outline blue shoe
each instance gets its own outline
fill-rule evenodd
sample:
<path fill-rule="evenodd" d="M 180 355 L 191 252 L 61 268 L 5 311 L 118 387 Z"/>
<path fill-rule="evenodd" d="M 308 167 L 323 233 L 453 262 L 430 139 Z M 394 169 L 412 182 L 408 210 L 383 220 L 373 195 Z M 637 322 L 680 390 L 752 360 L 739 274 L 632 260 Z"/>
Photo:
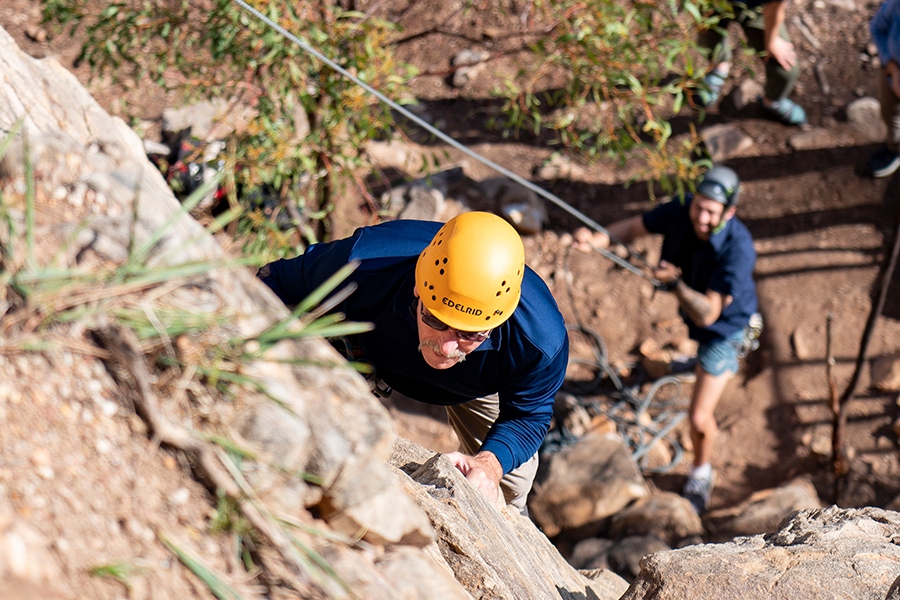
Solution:
<path fill-rule="evenodd" d="M 807 117 L 804 109 L 789 99 L 785 98 L 781 100 L 768 105 L 760 99 L 760 103 L 765 113 L 784 124 L 791 126 L 801 126 L 807 124 Z"/>
<path fill-rule="evenodd" d="M 708 107 L 717 101 L 728 75 L 727 73 L 723 74 L 716 70 L 713 70 L 704 77 L 703 82 L 703 87 L 697 90 L 694 97 L 697 105 L 704 108 Z"/>

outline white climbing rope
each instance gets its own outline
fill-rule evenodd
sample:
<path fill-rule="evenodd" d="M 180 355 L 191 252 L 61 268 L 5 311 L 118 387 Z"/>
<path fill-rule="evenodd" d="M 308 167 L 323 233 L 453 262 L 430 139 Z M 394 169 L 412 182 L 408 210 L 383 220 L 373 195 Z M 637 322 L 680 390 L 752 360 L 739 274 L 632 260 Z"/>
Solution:
<path fill-rule="evenodd" d="M 601 225 L 560 198 L 467 147 L 425 121 L 346 70 L 306 42 L 277 24 L 243 0 L 232 1 L 306 52 L 365 90 L 387 105 L 444 142 L 553 203 L 596 231 L 611 235 Z M 660 282 L 622 258 L 605 249 L 595 247 L 594 250 L 620 266 L 648 280 L 655 286 L 659 286 Z M 644 258 L 628 249 L 630 255 L 650 267 Z M 610 236 L 613 241 L 619 242 L 614 237 Z"/>

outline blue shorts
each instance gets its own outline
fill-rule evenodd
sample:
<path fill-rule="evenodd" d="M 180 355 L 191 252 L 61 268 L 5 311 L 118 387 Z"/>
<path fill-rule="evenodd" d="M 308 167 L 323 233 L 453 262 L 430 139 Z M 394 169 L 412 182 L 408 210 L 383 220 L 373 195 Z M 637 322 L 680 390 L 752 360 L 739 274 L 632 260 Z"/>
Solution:
<path fill-rule="evenodd" d="M 710 375 L 719 376 L 729 371 L 736 374 L 739 368 L 738 361 L 744 338 L 744 329 L 740 329 L 727 338 L 699 345 L 698 358 L 701 368 Z"/>

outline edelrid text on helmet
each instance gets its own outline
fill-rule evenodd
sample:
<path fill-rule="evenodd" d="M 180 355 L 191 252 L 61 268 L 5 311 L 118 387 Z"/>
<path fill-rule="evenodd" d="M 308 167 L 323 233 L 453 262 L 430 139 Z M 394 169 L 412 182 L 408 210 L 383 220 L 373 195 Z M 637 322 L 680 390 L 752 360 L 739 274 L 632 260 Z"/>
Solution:
<path fill-rule="evenodd" d="M 727 207 L 733 206 L 737 204 L 740 192 L 740 181 L 737 175 L 732 169 L 722 166 L 716 166 L 706 172 L 696 189 L 697 193 L 713 200 L 719 202 Z"/>
<path fill-rule="evenodd" d="M 499 216 L 485 212 L 468 212 L 451 219 L 438 232 L 427 247 L 421 253 L 416 264 L 416 285 L 419 296 L 429 312 L 451 327 L 464 331 L 481 331 L 497 327 L 511 316 L 521 298 L 521 286 L 524 273 L 524 248 L 521 238 L 512 226 Z"/>

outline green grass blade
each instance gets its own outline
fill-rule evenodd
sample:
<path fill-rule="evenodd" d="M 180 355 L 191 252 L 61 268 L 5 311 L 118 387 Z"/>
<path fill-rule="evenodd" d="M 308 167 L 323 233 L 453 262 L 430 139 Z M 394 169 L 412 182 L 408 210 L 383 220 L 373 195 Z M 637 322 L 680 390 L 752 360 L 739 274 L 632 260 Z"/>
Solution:
<path fill-rule="evenodd" d="M 146 285 L 179 278 L 185 278 L 205 274 L 216 269 L 229 269 L 254 265 L 256 260 L 252 257 L 242 257 L 223 263 L 203 262 L 192 262 L 175 265 L 167 269 L 162 269 L 158 267 L 135 270 L 129 272 L 128 285 Z"/>
<path fill-rule="evenodd" d="M 173 541 L 162 535 L 159 536 L 161 540 L 178 558 L 184 565 L 196 575 L 219 600 L 245 600 L 245 598 L 236 590 L 225 582 L 196 556 L 175 544 Z"/>
<path fill-rule="evenodd" d="M 292 543 L 306 558 L 306 563 L 314 565 L 328 577 L 345 589 L 349 590 L 349 586 L 344 582 L 340 576 L 328 563 L 320 554 L 293 535 L 286 531 L 286 532 Z"/>
<path fill-rule="evenodd" d="M 241 216 L 245 212 L 243 208 L 238 206 L 230 209 L 216 217 L 206 228 L 207 234 L 214 234 Z"/>
<path fill-rule="evenodd" d="M 235 481 L 244 492 L 246 501 L 251 503 L 267 520 L 279 528 L 291 542 L 293 556 L 303 565 L 314 578 L 323 583 L 322 574 L 346 590 L 350 590 L 348 586 L 322 556 L 296 538 L 271 512 L 268 507 L 258 501 L 237 465 L 233 461 L 232 457 L 220 456 L 222 464 L 226 467 Z"/>
<path fill-rule="evenodd" d="M 186 252 L 186 250 L 207 237 L 214 234 L 242 215 L 244 211 L 241 207 L 235 207 L 218 216 L 210 224 L 206 226 L 204 233 L 189 239 L 185 243 L 173 248 L 167 252 L 161 257 L 159 262 L 166 263 L 170 257 Z M 257 266 L 261 266 L 259 263 L 261 259 L 257 261 Z"/>
<path fill-rule="evenodd" d="M 298 330 L 291 331 L 281 328 L 275 332 L 266 332 L 256 339 L 265 350 L 279 341 L 289 339 L 301 339 L 313 337 L 324 337 L 329 338 L 347 335 L 354 335 L 371 331 L 374 327 L 371 323 L 363 322 L 343 322 L 344 316 L 339 313 L 322 317 Z"/>
<path fill-rule="evenodd" d="M 112 563 L 112 564 L 98 565 L 89 569 L 89 574 L 96 577 L 116 580 L 123 585 L 126 589 L 131 590 L 131 586 L 129 577 L 138 570 L 135 566 L 129 563 Z"/>
<path fill-rule="evenodd" d="M 298 305 L 294 312 L 297 315 L 310 311 L 313 307 L 317 305 L 353 272 L 359 267 L 361 261 L 351 261 L 340 269 L 323 283 Z"/>
<path fill-rule="evenodd" d="M 35 195 L 34 166 L 30 154 L 30 147 L 27 132 L 24 138 L 24 155 L 26 187 L 26 223 L 25 227 L 26 243 L 26 266 L 28 270 L 33 270 L 36 266 L 34 251 L 35 209 Z"/>
<path fill-rule="evenodd" d="M 348 335 L 354 335 L 367 332 L 373 330 L 374 326 L 370 323 L 356 322 L 339 323 L 329 324 L 324 318 L 312 323 L 301 331 L 297 332 L 296 338 L 319 337 L 331 338 Z"/>
<path fill-rule="evenodd" d="M 0 141 L 0 159 L 3 158 L 11 145 L 15 137 L 23 127 L 26 118 L 22 115 L 14 124 L 2 141 Z"/>
<path fill-rule="evenodd" d="M 214 443 L 224 449 L 228 452 L 239 456 L 243 459 L 250 460 L 257 460 L 256 454 L 238 445 L 231 440 L 222 436 L 213 434 L 198 433 L 197 435 L 203 440 L 209 442 Z"/>
<path fill-rule="evenodd" d="M 162 226 L 157 229 L 146 243 L 131 254 L 126 265 L 127 269 L 132 269 L 139 265 L 143 265 L 152 250 L 178 220 L 191 211 L 205 196 L 218 187 L 222 177 L 222 173 L 218 173 L 209 181 L 204 183 L 183 202 L 180 207 Z"/>
<path fill-rule="evenodd" d="M 288 336 L 288 328 L 299 315 L 305 313 L 318 304 L 354 271 L 359 265 L 359 261 L 351 261 L 324 282 L 302 301 L 296 307 L 289 318 L 279 322 L 259 334 L 256 338 L 261 344 L 272 344 Z M 343 300 L 346 296 L 343 290 L 339 294 L 340 299 L 338 303 Z"/>
<path fill-rule="evenodd" d="M 358 286 L 355 282 L 351 283 L 340 289 L 331 296 L 301 318 L 301 322 L 310 323 L 317 320 L 330 311 L 355 292 Z"/>
<path fill-rule="evenodd" d="M 86 283 L 98 280 L 98 273 L 78 272 L 71 269 L 51 267 L 46 267 L 29 273 L 24 273 L 18 276 L 17 280 L 19 284 L 36 286 L 51 284 L 55 282 L 59 282 L 61 288 L 71 284 Z"/>

